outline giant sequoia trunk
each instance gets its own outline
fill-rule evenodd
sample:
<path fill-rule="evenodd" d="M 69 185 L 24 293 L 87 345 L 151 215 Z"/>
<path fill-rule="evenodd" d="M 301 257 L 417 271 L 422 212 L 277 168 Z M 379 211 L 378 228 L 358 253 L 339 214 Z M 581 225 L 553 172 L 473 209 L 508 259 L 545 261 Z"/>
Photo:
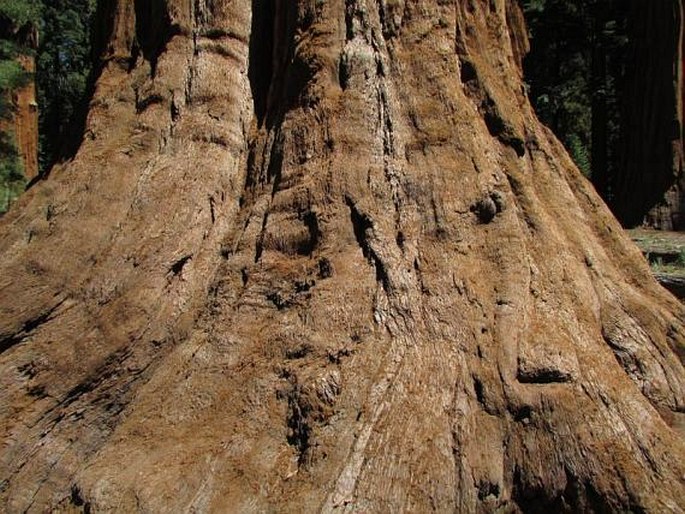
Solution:
<path fill-rule="evenodd" d="M 613 196 L 614 211 L 625 225 L 634 226 L 644 222 L 657 228 L 669 230 L 685 230 L 685 178 L 683 146 L 683 96 L 685 89 L 683 78 L 684 41 L 683 36 L 684 0 L 668 0 L 654 1 L 632 0 L 630 4 L 629 33 L 631 41 L 623 102 L 623 127 L 620 172 L 616 178 L 616 186 Z"/>
<path fill-rule="evenodd" d="M 1 408 L 0 495 L 5 512 L 64 510 L 140 512 L 261 512 L 590 511 L 678 512 L 685 508 L 685 446 L 683 442 L 685 312 L 680 304 L 650 278 L 646 264 L 551 133 L 538 123 L 523 92 L 519 64 L 527 44 L 521 14 L 514 0 L 146 1 L 116 0 L 102 16 L 109 37 L 81 148 L 73 160 L 29 191 L 2 221 L 0 289 Z"/>

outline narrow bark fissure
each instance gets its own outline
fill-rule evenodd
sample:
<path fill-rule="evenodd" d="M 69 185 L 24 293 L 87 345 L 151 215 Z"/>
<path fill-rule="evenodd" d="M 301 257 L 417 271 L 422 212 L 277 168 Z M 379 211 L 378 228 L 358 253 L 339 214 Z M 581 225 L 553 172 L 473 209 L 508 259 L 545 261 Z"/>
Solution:
<path fill-rule="evenodd" d="M 359 211 L 353 200 L 349 197 L 345 197 L 345 201 L 350 211 L 350 215 L 355 236 L 357 242 L 362 251 L 363 255 L 367 260 L 375 269 L 376 279 L 386 293 L 390 293 L 392 289 L 386 267 L 384 263 L 372 246 L 369 239 L 374 229 L 372 220 L 365 214 Z"/>
<path fill-rule="evenodd" d="M 209 201 L 210 215 L 211 223 L 214 224 L 216 220 L 216 214 L 215 210 L 216 202 L 213 196 L 210 195 L 208 201 Z"/>
<path fill-rule="evenodd" d="M 278 191 L 281 182 L 284 158 L 283 151 L 283 135 L 280 126 L 276 132 L 273 143 L 269 152 L 269 161 L 265 176 L 267 183 L 271 182 L 273 184 L 271 196 L 273 197 Z"/>
<path fill-rule="evenodd" d="M 186 77 L 184 87 L 184 95 L 185 105 L 188 106 L 192 105 L 193 101 L 193 96 L 194 84 L 197 72 L 197 59 L 198 53 L 197 38 L 197 34 L 192 34 L 192 42 L 193 50 L 189 65 L 186 72 Z M 172 124 L 174 123 L 172 115 Z"/>
<path fill-rule="evenodd" d="M 263 216 L 262 221 L 261 230 L 256 242 L 255 247 L 255 255 L 254 260 L 255 264 L 259 262 L 262 256 L 264 249 L 264 241 L 269 214 L 267 211 Z"/>

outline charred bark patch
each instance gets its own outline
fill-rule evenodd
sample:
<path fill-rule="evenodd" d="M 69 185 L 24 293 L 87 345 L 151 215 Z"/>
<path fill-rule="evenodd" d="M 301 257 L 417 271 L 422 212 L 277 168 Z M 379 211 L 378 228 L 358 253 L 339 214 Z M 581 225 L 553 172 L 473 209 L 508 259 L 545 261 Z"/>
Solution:
<path fill-rule="evenodd" d="M 490 197 L 485 197 L 477 202 L 471 209 L 476 215 L 480 223 L 487 224 L 494 220 L 497 213 L 497 209 L 495 204 Z"/>
<path fill-rule="evenodd" d="M 119 368 L 123 362 L 127 361 L 132 356 L 132 350 L 127 347 L 115 352 L 107 358 L 103 364 L 88 378 L 77 385 L 68 392 L 62 403 L 63 409 L 67 407 L 81 398 L 98 389 L 104 384 L 114 382 L 119 375 Z"/>
<path fill-rule="evenodd" d="M 478 497 L 481 501 L 499 497 L 501 490 L 499 484 L 494 483 L 487 481 L 480 481 L 478 484 Z"/>
<path fill-rule="evenodd" d="M 42 325 L 51 319 L 56 310 L 64 303 L 64 299 L 52 307 L 25 321 L 21 329 L 13 334 L 0 338 L 0 355 L 15 345 L 21 342 Z"/>
<path fill-rule="evenodd" d="M 289 389 L 280 395 L 288 401 L 288 413 L 286 423 L 289 431 L 286 441 L 298 451 L 298 463 L 301 467 L 310 464 L 313 458 L 312 451 L 316 444 L 314 433 L 316 426 L 324 424 L 333 415 L 335 402 L 341 391 L 340 378 L 338 373 L 334 371 L 323 375 L 310 382 L 300 383 L 296 376 L 291 376 Z"/>
<path fill-rule="evenodd" d="M 486 382 L 480 376 L 472 375 L 473 385 L 473 390 L 477 401 L 483 411 L 491 415 L 499 415 L 500 410 L 497 405 L 497 400 L 493 396 L 493 388 L 486 386 Z"/>
<path fill-rule="evenodd" d="M 298 53 L 294 54 L 285 74 L 285 84 L 283 94 L 283 105 L 287 111 L 301 104 L 305 98 L 302 98 L 304 92 L 316 73 L 316 66 Z M 313 103 L 313 98 L 307 98 L 308 103 Z"/>
<path fill-rule="evenodd" d="M 312 413 L 312 407 L 302 395 L 302 391 L 296 385 L 288 396 L 288 414 L 287 425 L 289 429 L 289 433 L 287 438 L 288 444 L 296 448 L 299 454 L 298 461 L 300 465 L 305 464 L 305 458 L 310 446 L 310 440 L 312 432 L 312 427 L 310 421 L 310 417 Z"/>
<path fill-rule="evenodd" d="M 322 257 L 324 258 L 319 259 L 318 264 L 318 271 L 317 276 L 322 279 L 326 279 L 333 276 L 333 268 L 332 264 L 328 258 Z"/>
<path fill-rule="evenodd" d="M 285 358 L 289 360 L 297 360 L 305 358 L 308 355 L 312 353 L 313 349 L 310 345 L 305 343 L 294 348 L 286 349 L 285 354 Z"/>
<path fill-rule="evenodd" d="M 182 274 L 184 268 L 188 262 L 192 259 L 192 255 L 186 255 L 173 263 L 170 267 L 168 273 L 171 276 L 178 276 Z"/>
<path fill-rule="evenodd" d="M 145 111 L 150 106 L 164 103 L 165 100 L 166 99 L 159 94 L 153 94 L 142 98 L 138 98 L 138 93 L 136 90 L 136 112 L 139 114 Z"/>
<path fill-rule="evenodd" d="M 476 92 L 480 87 L 477 71 L 475 67 L 471 62 L 466 60 L 461 61 L 460 75 L 460 79 L 463 85 L 472 90 L 472 94 Z"/>
<path fill-rule="evenodd" d="M 533 412 L 532 408 L 528 405 L 521 406 L 517 406 L 513 408 L 509 408 L 515 422 L 522 423 L 526 425 L 530 424 L 532 420 L 533 416 Z"/>
<path fill-rule="evenodd" d="M 266 295 L 267 300 L 268 300 L 280 311 L 288 308 L 292 306 L 293 302 L 288 298 L 284 297 L 282 293 L 278 291 L 272 291 Z"/>
<path fill-rule="evenodd" d="M 484 387 L 482 382 L 479 378 L 475 377 L 473 378 L 474 392 L 475 392 L 477 401 L 482 405 L 485 406 L 486 404 L 484 392 Z"/>

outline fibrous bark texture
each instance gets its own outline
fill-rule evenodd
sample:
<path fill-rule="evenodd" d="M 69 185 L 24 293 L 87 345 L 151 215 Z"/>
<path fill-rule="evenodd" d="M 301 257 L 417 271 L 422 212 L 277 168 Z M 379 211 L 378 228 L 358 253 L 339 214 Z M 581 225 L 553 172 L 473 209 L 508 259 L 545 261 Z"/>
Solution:
<path fill-rule="evenodd" d="M 75 158 L 30 190 L 2 220 L 0 275 L 0 434 L 0 497 L 5 511 L 172 512 L 605 512 L 681 512 L 685 507 L 685 448 L 681 431 L 685 398 L 683 307 L 651 278 L 645 262 L 549 131 L 537 122 L 522 88 L 519 64 L 527 43 L 518 5 L 510 0 L 146 1 L 118 0 L 101 14 L 108 40 L 81 147 Z"/>
<path fill-rule="evenodd" d="M 631 41 L 623 102 L 623 126 L 620 172 L 616 178 L 614 190 L 607 193 L 613 198 L 612 205 L 617 217 L 627 226 L 635 226 L 642 223 L 665 230 L 685 230 L 685 178 L 683 144 L 683 102 L 685 91 L 683 60 L 685 56 L 685 41 L 683 37 L 683 23 L 684 7 L 683 0 L 666 0 L 659 2 L 631 0 L 629 14 L 629 33 Z"/>

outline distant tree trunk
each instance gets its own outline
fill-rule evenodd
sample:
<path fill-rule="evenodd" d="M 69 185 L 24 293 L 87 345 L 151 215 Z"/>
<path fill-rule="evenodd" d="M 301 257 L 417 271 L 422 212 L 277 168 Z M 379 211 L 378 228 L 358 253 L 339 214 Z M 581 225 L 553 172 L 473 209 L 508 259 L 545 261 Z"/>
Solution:
<path fill-rule="evenodd" d="M 29 190 L 0 221 L 0 512 L 419 512 L 684 512 L 685 308 L 651 278 L 647 264 L 551 132 L 540 124 L 526 97 L 520 64 L 527 34 L 515 0 L 134 0 L 109 0 L 103 64 L 77 154 Z"/>
<path fill-rule="evenodd" d="M 22 27 L 5 27 L 4 32 L 7 39 L 17 46 L 19 54 L 17 58 L 18 63 L 29 76 L 28 82 L 23 87 L 11 92 L 11 102 L 14 109 L 11 118 L 8 122 L 2 122 L 1 129 L 11 131 L 14 135 L 17 153 L 22 163 L 24 175 L 29 180 L 37 176 L 38 172 L 38 108 L 36 98 L 35 75 L 35 57 L 33 53 L 37 47 L 38 41 L 38 32 L 34 24 L 28 23 Z"/>
<path fill-rule="evenodd" d="M 18 60 L 22 66 L 31 76 L 29 83 L 14 94 L 14 102 L 16 109 L 14 116 L 14 130 L 18 152 L 23 164 L 25 178 L 30 180 L 38 175 L 38 109 L 34 76 L 35 70 L 35 57 L 31 55 L 21 55 Z"/>
<path fill-rule="evenodd" d="M 644 1 L 631 0 L 628 27 L 631 42 L 623 105 L 621 170 L 618 175 L 614 201 L 614 211 L 625 226 L 634 226 L 643 223 L 662 229 L 685 229 L 685 179 L 683 168 L 683 0 Z"/>

